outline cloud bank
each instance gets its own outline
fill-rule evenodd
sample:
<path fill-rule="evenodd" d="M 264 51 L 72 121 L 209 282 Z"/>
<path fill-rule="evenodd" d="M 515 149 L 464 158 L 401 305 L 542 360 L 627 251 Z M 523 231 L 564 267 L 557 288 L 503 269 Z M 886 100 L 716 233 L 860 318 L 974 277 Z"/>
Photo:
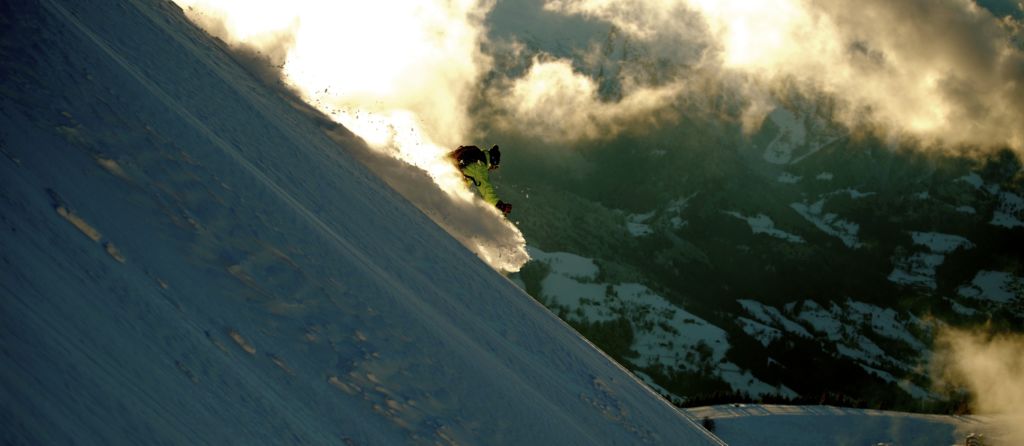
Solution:
<path fill-rule="evenodd" d="M 506 128 L 528 129 L 531 136 L 553 142 L 569 142 L 581 140 L 593 140 L 615 135 L 641 121 L 648 120 L 674 102 L 686 87 L 686 83 L 680 80 L 657 86 L 640 86 L 630 76 L 623 79 L 622 98 L 614 101 L 604 100 L 599 93 L 598 81 L 574 69 L 570 60 L 536 57 L 527 72 L 521 77 L 507 80 L 491 91 L 492 102 L 497 103 L 503 113 L 494 124 Z"/>
<path fill-rule="evenodd" d="M 1024 52 L 1020 45 L 1021 25 L 1012 18 L 999 19 L 970 0 L 868 0 L 857 2 L 838 0 L 767 0 L 756 2 L 732 0 L 548 0 L 547 10 L 605 21 L 655 47 L 702 48 L 702 57 L 697 62 L 703 73 L 726 76 L 740 75 L 747 79 L 752 98 L 784 83 L 795 85 L 809 94 L 823 93 L 834 98 L 839 106 L 837 119 L 851 127 L 869 126 L 885 133 L 914 137 L 928 144 L 1012 147 L 1020 151 L 1024 148 Z M 694 25 L 693 16 L 703 18 Z"/>
<path fill-rule="evenodd" d="M 673 102 L 722 93 L 721 85 L 746 100 L 745 127 L 754 129 L 777 102 L 772 93 L 794 86 L 808 96 L 827 95 L 837 104 L 834 118 L 850 128 L 869 128 L 885 135 L 916 138 L 928 145 L 1024 148 L 1024 27 L 1013 17 L 998 18 L 971 0 L 869 0 L 854 3 L 838 0 L 544 0 L 543 9 L 550 14 L 581 17 L 611 25 L 654 58 L 685 66 L 665 79 L 648 81 L 622 60 L 611 75 L 619 77 L 621 90 L 611 98 L 599 94 L 600 76 L 583 68 L 609 62 L 590 48 L 578 48 L 575 55 L 556 57 L 542 51 L 524 56 L 532 59 L 527 69 L 515 74 L 496 72 L 491 54 L 486 53 L 488 22 L 494 0 L 372 2 L 358 5 L 304 1 L 176 0 L 180 4 L 221 19 L 221 24 L 207 28 L 280 57 L 287 78 L 305 97 L 378 148 L 385 147 L 427 171 L 441 183 L 453 181 L 434 161 L 447 149 L 471 139 L 475 122 L 469 111 L 485 75 L 499 77 L 486 96 L 500 116 L 498 126 L 523 130 L 538 138 L 563 142 L 608 137 L 639 123 L 663 120 Z M 709 82 L 722 84 L 710 90 Z"/>

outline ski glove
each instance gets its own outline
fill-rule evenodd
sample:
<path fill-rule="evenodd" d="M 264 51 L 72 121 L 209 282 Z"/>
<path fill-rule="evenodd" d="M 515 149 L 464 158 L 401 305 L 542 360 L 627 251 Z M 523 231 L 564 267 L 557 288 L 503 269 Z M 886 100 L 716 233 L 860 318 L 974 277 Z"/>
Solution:
<path fill-rule="evenodd" d="M 510 213 L 512 209 L 512 205 L 508 203 L 499 200 L 496 204 L 496 207 L 500 210 L 506 215 Z"/>

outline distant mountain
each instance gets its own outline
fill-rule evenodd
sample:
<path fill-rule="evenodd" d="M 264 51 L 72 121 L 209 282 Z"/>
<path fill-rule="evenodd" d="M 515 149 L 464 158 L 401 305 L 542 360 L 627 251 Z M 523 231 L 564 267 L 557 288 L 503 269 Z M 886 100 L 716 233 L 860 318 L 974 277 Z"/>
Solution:
<path fill-rule="evenodd" d="M 817 402 L 828 394 L 849 405 L 931 411 L 949 411 L 958 397 L 935 393 L 927 369 L 935 330 L 939 325 L 968 326 L 991 321 L 997 330 L 1019 331 L 1024 324 L 1024 179 L 1019 158 L 1007 149 L 979 157 L 915 149 L 913 142 L 880 139 L 870 133 L 848 130 L 832 120 L 829 97 L 783 96 L 753 133 L 744 133 L 737 110 L 724 95 L 717 115 L 688 103 L 674 104 L 662 114 L 680 117 L 602 140 L 562 145 L 533 140 L 527 133 L 493 131 L 488 137 L 520 150 L 509 153 L 499 181 L 502 194 L 517 204 L 515 216 L 535 258 L 517 277 L 525 289 L 625 365 L 645 377 L 679 404 L 688 404 L 718 398 Z M 596 72 L 583 65 L 578 68 L 601 79 L 609 102 L 617 98 L 613 67 L 631 64 L 654 68 L 667 65 L 608 29 L 590 34 L 590 45 L 605 46 L 609 60 Z M 591 25 L 576 25 L 546 36 L 526 32 L 528 50 L 570 56 Z"/>

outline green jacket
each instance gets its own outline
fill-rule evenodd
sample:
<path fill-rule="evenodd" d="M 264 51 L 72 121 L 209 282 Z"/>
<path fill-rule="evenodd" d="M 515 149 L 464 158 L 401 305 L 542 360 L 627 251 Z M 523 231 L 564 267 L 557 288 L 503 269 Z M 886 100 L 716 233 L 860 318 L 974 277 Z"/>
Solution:
<path fill-rule="evenodd" d="M 488 166 L 490 157 L 487 151 L 483 151 L 487 162 L 477 162 L 469 165 L 462 169 L 462 173 L 466 177 L 468 184 L 475 185 L 480 193 L 484 201 L 492 205 L 496 205 L 500 201 L 492 185 L 489 180 L 489 171 Z"/>

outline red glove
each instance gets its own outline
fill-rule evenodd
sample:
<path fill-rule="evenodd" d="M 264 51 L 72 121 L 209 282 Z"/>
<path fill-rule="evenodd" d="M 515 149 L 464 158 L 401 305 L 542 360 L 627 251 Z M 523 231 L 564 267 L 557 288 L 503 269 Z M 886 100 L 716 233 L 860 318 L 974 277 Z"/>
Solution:
<path fill-rule="evenodd" d="M 510 213 L 512 209 L 512 205 L 499 200 L 496 204 L 496 207 L 500 210 L 506 215 Z"/>

